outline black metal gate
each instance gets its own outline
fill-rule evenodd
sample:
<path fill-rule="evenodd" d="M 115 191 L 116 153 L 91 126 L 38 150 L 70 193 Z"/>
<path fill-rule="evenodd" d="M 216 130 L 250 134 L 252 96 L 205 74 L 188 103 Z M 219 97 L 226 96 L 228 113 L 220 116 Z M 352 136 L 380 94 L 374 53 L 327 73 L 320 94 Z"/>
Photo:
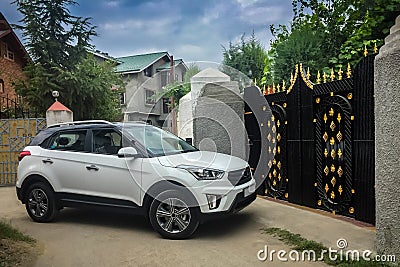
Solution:
<path fill-rule="evenodd" d="M 265 165 L 270 167 L 269 173 L 262 175 L 265 180 L 261 192 L 268 196 L 305 206 L 322 209 L 352 217 L 358 220 L 374 224 L 375 220 L 374 161 L 374 110 L 373 93 L 374 55 L 366 57 L 358 64 L 353 73 L 349 66 L 346 73 L 341 70 L 322 75 L 318 74 L 316 84 L 311 83 L 309 71 L 305 71 L 301 64 L 297 65 L 290 81 L 289 87 L 285 89 L 285 84 L 274 86 L 266 90 L 265 98 L 271 106 L 273 117 L 266 123 L 270 131 L 260 131 L 260 110 L 250 110 L 250 104 L 246 106 L 245 120 L 249 138 L 253 146 L 250 147 L 250 165 L 254 168 Z M 245 90 L 245 99 L 247 103 L 253 103 L 255 94 L 249 91 L 258 89 L 254 87 Z M 256 145 L 264 138 L 273 143 L 274 147 L 262 148 Z M 277 134 L 273 140 L 269 135 L 271 131 Z M 274 158 L 269 161 L 268 155 Z"/>

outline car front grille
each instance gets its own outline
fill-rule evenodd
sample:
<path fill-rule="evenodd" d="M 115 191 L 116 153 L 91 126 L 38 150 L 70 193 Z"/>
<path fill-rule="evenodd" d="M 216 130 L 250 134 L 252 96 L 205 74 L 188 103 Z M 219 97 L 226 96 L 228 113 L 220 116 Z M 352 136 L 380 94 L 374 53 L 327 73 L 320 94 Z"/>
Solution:
<path fill-rule="evenodd" d="M 241 185 L 250 181 L 252 176 L 251 177 L 251 172 L 249 167 L 246 168 L 229 172 L 228 176 L 228 180 L 230 181 L 232 185 L 236 186 Z"/>

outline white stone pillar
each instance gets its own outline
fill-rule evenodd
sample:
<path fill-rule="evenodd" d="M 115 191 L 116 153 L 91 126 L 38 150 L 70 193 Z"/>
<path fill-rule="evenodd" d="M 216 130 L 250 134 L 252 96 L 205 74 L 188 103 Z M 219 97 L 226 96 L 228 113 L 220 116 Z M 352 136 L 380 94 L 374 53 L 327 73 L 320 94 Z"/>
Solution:
<path fill-rule="evenodd" d="M 73 112 L 68 108 L 58 101 L 55 101 L 51 107 L 47 110 L 46 115 L 47 126 L 52 126 L 50 125 L 67 122 L 72 122 L 73 120 Z"/>
<path fill-rule="evenodd" d="M 376 214 L 377 248 L 378 253 L 391 254 L 395 254 L 398 261 L 400 258 L 400 166 L 399 162 L 400 154 L 400 15 L 396 20 L 396 24 L 391 28 L 390 33 L 375 60 L 375 93 L 375 125 L 376 193 Z"/>

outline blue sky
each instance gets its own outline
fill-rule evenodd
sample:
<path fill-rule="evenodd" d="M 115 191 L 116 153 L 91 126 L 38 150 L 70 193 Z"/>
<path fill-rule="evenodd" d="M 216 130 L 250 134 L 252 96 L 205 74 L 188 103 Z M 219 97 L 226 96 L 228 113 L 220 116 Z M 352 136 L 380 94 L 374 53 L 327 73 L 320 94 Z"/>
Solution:
<path fill-rule="evenodd" d="M 134 0 L 78 0 L 79 5 L 70 9 L 72 14 L 84 17 L 92 17 L 92 23 L 98 27 L 97 32 L 99 36 L 94 38 L 92 42 L 98 49 L 116 57 L 156 51 L 167 51 L 176 58 L 183 58 L 186 62 L 197 61 L 209 61 L 221 63 L 222 58 L 222 46 L 228 46 L 229 41 L 237 42 L 244 32 L 248 36 L 254 31 L 257 37 L 267 49 L 271 38 L 269 30 L 269 24 L 288 24 L 292 16 L 291 0 L 160 0 L 156 1 Z M 21 16 L 16 9 L 16 5 L 11 5 L 12 0 L 0 0 L 0 10 L 10 23 L 17 23 Z"/>

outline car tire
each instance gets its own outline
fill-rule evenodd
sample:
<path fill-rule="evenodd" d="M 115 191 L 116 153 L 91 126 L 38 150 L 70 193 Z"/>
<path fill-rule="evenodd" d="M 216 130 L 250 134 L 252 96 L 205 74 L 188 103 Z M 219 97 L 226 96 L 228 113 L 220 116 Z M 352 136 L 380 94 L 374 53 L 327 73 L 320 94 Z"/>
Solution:
<path fill-rule="evenodd" d="M 190 194 L 182 190 L 168 190 L 155 197 L 151 203 L 149 210 L 149 219 L 152 226 L 163 238 L 172 239 L 186 239 L 193 235 L 199 225 L 199 213 L 197 205 L 194 205 L 195 202 Z"/>
<path fill-rule="evenodd" d="M 26 199 L 25 203 L 26 209 L 29 215 L 33 221 L 43 223 L 53 221 L 58 212 L 53 190 L 50 186 L 42 182 L 31 184 L 26 192 Z"/>

